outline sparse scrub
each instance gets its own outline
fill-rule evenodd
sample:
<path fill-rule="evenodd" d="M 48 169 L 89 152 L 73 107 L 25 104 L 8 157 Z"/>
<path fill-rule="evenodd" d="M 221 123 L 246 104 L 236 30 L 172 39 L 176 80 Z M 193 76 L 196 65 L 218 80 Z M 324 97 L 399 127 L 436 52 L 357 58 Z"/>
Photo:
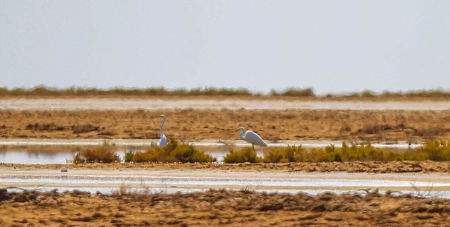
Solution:
<path fill-rule="evenodd" d="M 249 147 L 242 149 L 243 150 L 235 151 L 231 150 L 224 158 L 224 163 L 242 163 L 246 162 L 255 163 L 259 163 L 263 161 L 260 157 L 258 157 L 255 151 L 251 148 L 247 148 Z"/>
<path fill-rule="evenodd" d="M 113 151 L 106 146 L 102 146 L 97 148 L 91 149 L 87 149 L 80 152 L 75 155 L 73 161 L 75 163 L 106 163 L 119 162 L 120 160 L 119 156 Z"/>
<path fill-rule="evenodd" d="M 217 160 L 210 155 L 203 151 L 199 150 L 192 145 L 186 144 L 180 144 L 174 140 L 170 140 L 167 146 L 160 147 L 154 146 L 150 148 L 145 152 L 135 152 L 131 160 L 135 162 L 162 162 L 160 163 L 173 162 L 189 163 L 200 162 L 214 162 Z"/>

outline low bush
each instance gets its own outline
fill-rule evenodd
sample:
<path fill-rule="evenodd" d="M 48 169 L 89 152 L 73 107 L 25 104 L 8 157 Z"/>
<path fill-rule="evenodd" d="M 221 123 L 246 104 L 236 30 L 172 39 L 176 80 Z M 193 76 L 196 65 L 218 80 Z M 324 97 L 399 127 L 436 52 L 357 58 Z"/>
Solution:
<path fill-rule="evenodd" d="M 228 154 L 224 157 L 224 163 L 242 163 L 247 162 L 254 163 L 258 163 L 263 161 L 262 158 L 258 157 L 255 151 L 251 148 L 244 148 L 244 149 L 237 151 L 230 150 Z"/>
<path fill-rule="evenodd" d="M 443 161 L 450 161 L 450 142 L 440 141 L 429 141 L 424 145 L 413 150 L 405 154 L 405 159 L 408 160 L 415 160 L 420 161 L 424 160 Z"/>
<path fill-rule="evenodd" d="M 132 151 L 126 151 L 124 157 L 124 162 L 131 162 L 133 160 L 135 153 Z"/>
<path fill-rule="evenodd" d="M 137 152 L 133 154 L 132 161 L 137 162 L 163 162 L 161 163 L 172 162 L 191 163 L 198 162 L 214 162 L 217 160 L 208 154 L 203 151 L 199 150 L 192 145 L 186 144 L 180 144 L 174 140 L 170 140 L 167 146 L 159 147 L 153 146 L 144 152 Z"/>
<path fill-rule="evenodd" d="M 263 160 L 266 163 L 281 163 L 294 162 L 304 155 L 305 151 L 302 146 L 290 146 L 286 147 L 276 148 L 265 153 Z"/>
<path fill-rule="evenodd" d="M 312 88 L 305 88 L 305 89 L 294 87 L 291 87 L 287 88 L 281 92 L 279 92 L 275 90 L 271 90 L 270 93 L 271 96 L 282 96 L 301 97 L 314 97 L 316 96 Z"/>
<path fill-rule="evenodd" d="M 372 147 L 370 143 L 366 145 L 361 145 L 359 146 L 353 143 L 349 147 L 347 143 L 343 142 L 342 144 L 342 148 L 336 148 L 332 145 L 325 147 L 326 152 L 333 155 L 333 161 L 399 161 L 404 159 L 403 154 L 398 152 L 383 150 L 379 148 Z"/>
<path fill-rule="evenodd" d="M 94 149 L 87 149 L 80 152 L 75 155 L 73 161 L 75 163 L 103 163 L 120 162 L 120 159 L 118 155 L 113 151 L 107 147 L 106 146 L 102 146 Z"/>

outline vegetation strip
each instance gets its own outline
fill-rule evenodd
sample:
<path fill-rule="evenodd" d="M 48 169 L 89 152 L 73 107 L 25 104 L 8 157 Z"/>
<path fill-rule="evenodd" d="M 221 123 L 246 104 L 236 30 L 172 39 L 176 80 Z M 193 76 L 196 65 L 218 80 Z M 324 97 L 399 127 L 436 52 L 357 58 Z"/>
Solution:
<path fill-rule="evenodd" d="M 450 142 L 440 141 L 430 141 L 423 145 L 414 149 L 410 149 L 404 152 L 396 151 L 391 151 L 378 148 L 372 147 L 370 143 L 366 145 L 360 145 L 343 143 L 341 148 L 336 148 L 333 144 L 321 149 L 311 149 L 307 150 L 300 146 L 283 147 L 271 149 L 265 152 L 264 157 L 258 157 L 255 151 L 251 148 L 244 148 L 237 151 L 231 150 L 224 158 L 224 163 L 279 163 L 302 162 L 340 162 L 363 161 L 423 161 L 427 160 L 436 161 L 450 161 Z M 185 163 L 210 162 L 215 162 L 216 159 L 192 145 L 180 143 L 174 140 L 169 140 L 169 144 L 166 146 L 159 147 L 154 144 L 146 152 L 136 152 L 128 151 L 122 159 L 126 162 L 133 162 L 140 163 L 144 162 L 165 163 L 172 163 L 176 162 Z M 97 148 L 84 150 L 78 153 L 74 157 L 74 163 L 89 163 L 100 162 L 104 163 L 119 162 L 119 158 L 113 151 L 111 146 L 104 145 Z"/>
<path fill-rule="evenodd" d="M 333 144 L 324 148 L 307 150 L 300 146 L 283 147 L 272 149 L 265 153 L 263 158 L 257 157 L 256 152 L 249 148 L 245 148 L 239 151 L 231 151 L 224 159 L 224 163 L 240 163 L 245 162 L 256 163 L 260 162 L 271 163 L 306 162 L 340 162 L 363 161 L 422 161 L 426 160 L 439 161 L 450 161 L 450 142 L 440 141 L 430 141 L 423 145 L 414 149 L 410 149 L 404 152 L 400 151 L 393 151 L 372 147 L 370 143 L 366 145 L 357 145 L 353 143 L 350 146 L 343 141 L 342 148 L 336 148 Z"/>
<path fill-rule="evenodd" d="M 361 92 L 356 92 L 345 94 L 334 94 L 316 95 L 313 88 L 306 88 L 290 87 L 283 90 L 278 90 L 272 89 L 267 95 L 260 92 L 252 92 L 245 88 L 227 88 L 203 87 L 188 89 L 184 88 L 168 89 L 161 87 L 139 88 L 126 88 L 118 87 L 107 89 L 92 88 L 80 87 L 58 88 L 43 86 L 37 86 L 32 88 L 12 88 L 0 87 L 0 97 L 61 97 L 74 96 L 78 97 L 89 96 L 120 96 L 124 97 L 137 96 L 151 97 L 172 96 L 184 97 L 189 96 L 193 97 L 198 96 L 229 96 L 252 97 L 296 97 L 323 98 L 327 99 L 338 98 L 450 98 L 450 91 L 446 91 L 438 89 L 434 90 L 421 90 L 402 92 L 397 92 L 385 91 L 381 93 L 377 93 L 370 90 L 365 90 Z"/>

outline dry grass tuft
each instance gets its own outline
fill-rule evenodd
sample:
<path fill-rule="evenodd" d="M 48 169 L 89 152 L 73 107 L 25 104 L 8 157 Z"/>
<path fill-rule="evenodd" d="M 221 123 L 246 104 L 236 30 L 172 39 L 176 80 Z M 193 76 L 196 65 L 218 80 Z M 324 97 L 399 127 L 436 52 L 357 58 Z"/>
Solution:
<path fill-rule="evenodd" d="M 96 148 L 83 150 L 75 155 L 73 161 L 75 163 L 105 163 L 120 162 L 120 159 L 118 155 L 111 149 L 107 146 L 106 145 Z"/>

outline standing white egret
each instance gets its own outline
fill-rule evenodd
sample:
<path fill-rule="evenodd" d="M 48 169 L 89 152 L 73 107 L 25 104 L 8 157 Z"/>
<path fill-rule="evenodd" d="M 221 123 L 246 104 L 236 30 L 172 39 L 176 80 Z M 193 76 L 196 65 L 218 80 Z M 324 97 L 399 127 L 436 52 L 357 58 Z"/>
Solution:
<path fill-rule="evenodd" d="M 238 129 L 240 132 L 240 139 L 248 142 L 252 144 L 252 147 L 255 151 L 254 146 L 254 145 L 258 145 L 262 147 L 267 147 L 267 143 L 256 133 L 250 130 L 248 130 L 246 131 L 243 127 L 239 127 Z"/>
<path fill-rule="evenodd" d="M 163 126 L 166 120 L 165 114 L 164 116 L 163 114 L 159 116 L 163 118 L 163 120 L 160 126 L 160 135 L 159 146 L 163 146 L 167 145 L 167 139 L 163 132 Z"/>

